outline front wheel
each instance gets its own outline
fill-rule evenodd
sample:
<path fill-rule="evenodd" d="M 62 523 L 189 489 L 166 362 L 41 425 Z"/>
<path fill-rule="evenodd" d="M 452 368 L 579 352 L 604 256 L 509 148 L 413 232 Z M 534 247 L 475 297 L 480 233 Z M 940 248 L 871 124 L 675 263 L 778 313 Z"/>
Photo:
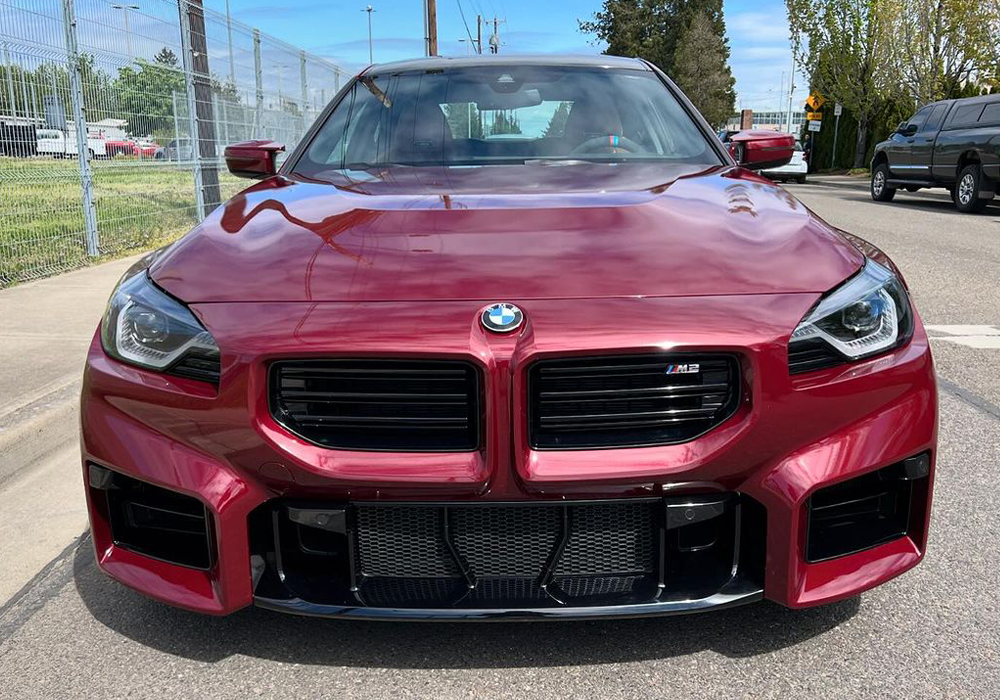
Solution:
<path fill-rule="evenodd" d="M 981 176 L 981 167 L 977 164 L 965 166 L 961 172 L 955 188 L 954 201 L 959 211 L 966 213 L 979 213 L 985 209 L 990 200 L 979 198 Z"/>
<path fill-rule="evenodd" d="M 881 162 L 874 170 L 872 174 L 871 185 L 871 196 L 874 201 L 883 202 L 888 202 L 892 200 L 896 193 L 896 189 L 888 186 L 887 183 L 889 173 L 887 165 Z"/>

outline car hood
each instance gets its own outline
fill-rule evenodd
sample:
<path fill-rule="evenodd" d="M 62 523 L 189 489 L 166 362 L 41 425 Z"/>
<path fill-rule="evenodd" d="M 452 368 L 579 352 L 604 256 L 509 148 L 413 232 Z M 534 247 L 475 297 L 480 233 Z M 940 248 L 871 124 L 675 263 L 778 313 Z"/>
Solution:
<path fill-rule="evenodd" d="M 330 175 L 330 182 L 311 182 L 280 176 L 258 183 L 217 208 L 203 223 L 164 252 L 150 270 L 155 282 L 186 302 L 507 300 L 606 297 L 721 295 L 824 292 L 850 276 L 864 263 L 862 253 L 792 196 L 763 178 L 739 168 L 578 163 L 468 168 L 392 168 L 383 171 Z"/>

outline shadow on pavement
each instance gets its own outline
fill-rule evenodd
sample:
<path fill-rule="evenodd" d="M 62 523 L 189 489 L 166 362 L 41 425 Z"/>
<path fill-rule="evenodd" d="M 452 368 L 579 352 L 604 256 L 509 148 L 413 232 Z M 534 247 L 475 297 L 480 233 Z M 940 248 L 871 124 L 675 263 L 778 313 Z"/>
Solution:
<path fill-rule="evenodd" d="M 861 605 L 858 597 L 820 608 L 796 612 L 768 602 L 697 615 L 618 621 L 507 623 L 378 623 L 297 617 L 251 608 L 221 619 L 181 611 L 150 600 L 104 576 L 96 567 L 90 547 L 79 547 L 72 565 L 76 588 L 86 607 L 101 624 L 138 643 L 169 654 L 204 662 L 217 661 L 236 654 L 282 662 L 335 666 L 418 669 L 463 668 L 492 668 L 601 664 L 675 657 L 709 649 L 730 657 L 748 657 L 781 649 L 823 634 L 854 616 Z"/>

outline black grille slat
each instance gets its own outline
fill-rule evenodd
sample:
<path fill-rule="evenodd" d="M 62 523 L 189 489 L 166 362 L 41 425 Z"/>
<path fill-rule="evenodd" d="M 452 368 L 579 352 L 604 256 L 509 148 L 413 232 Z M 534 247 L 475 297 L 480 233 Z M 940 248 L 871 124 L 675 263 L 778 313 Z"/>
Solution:
<path fill-rule="evenodd" d="M 539 449 L 572 449 L 673 444 L 690 440 L 723 422 L 735 411 L 740 395 L 739 369 L 735 357 L 716 354 L 679 354 L 592 358 L 568 358 L 536 362 L 529 370 L 529 437 L 532 447 Z M 698 372 L 667 374 L 667 365 L 687 365 L 698 364 Z"/>
<path fill-rule="evenodd" d="M 167 370 L 169 374 L 189 379 L 206 382 L 218 386 L 221 373 L 221 363 L 218 352 L 207 351 L 197 348 L 190 351 Z"/>
<path fill-rule="evenodd" d="M 790 374 L 796 374 L 834 367 L 845 363 L 845 359 L 834 350 L 824 341 L 818 338 L 798 342 L 789 348 L 789 368 Z"/>
<path fill-rule="evenodd" d="M 387 359 L 354 360 L 323 360 L 279 361 L 271 367 L 270 394 L 271 411 L 276 420 L 297 435 L 325 447 L 351 449 L 395 451 L 471 451 L 479 446 L 480 406 L 479 374 L 472 365 L 457 361 L 394 360 Z"/>

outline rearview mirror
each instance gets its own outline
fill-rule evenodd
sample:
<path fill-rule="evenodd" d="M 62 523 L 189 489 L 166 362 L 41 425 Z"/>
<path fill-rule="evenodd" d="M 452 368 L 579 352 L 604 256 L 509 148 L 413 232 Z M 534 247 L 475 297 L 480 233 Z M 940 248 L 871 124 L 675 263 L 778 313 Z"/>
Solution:
<path fill-rule="evenodd" d="M 904 126 L 901 132 L 902 135 L 907 137 L 912 136 L 917 133 L 918 127 L 916 124 L 909 124 Z"/>
<path fill-rule="evenodd" d="M 752 170 L 762 170 L 780 167 L 788 163 L 793 156 L 795 139 L 794 135 L 764 130 L 745 130 L 733 134 L 729 140 L 730 152 L 739 165 Z"/>
<path fill-rule="evenodd" d="M 266 140 L 253 140 L 225 146 L 224 156 L 229 172 L 237 177 L 253 179 L 262 179 L 275 175 L 277 171 L 276 160 L 277 154 L 285 150 L 285 145 Z"/>

